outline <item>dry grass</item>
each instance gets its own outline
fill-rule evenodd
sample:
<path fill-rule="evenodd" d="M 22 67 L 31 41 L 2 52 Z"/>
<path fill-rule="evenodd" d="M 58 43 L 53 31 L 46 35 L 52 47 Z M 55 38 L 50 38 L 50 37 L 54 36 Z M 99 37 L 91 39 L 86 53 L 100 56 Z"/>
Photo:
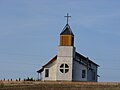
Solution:
<path fill-rule="evenodd" d="M 14 81 L 9 82 L 5 81 L 6 82 L 0 82 L 0 90 L 120 90 L 120 83 L 116 82 L 101 82 L 97 83 L 91 82 L 47 82 L 33 81 L 29 82 L 31 81 L 27 82 L 29 81 L 22 81 L 18 82 Z"/>

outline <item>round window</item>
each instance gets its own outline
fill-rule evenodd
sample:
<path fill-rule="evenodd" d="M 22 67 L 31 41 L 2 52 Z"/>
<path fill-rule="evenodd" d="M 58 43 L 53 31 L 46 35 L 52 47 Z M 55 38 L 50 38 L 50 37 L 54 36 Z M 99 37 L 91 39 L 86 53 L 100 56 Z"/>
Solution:
<path fill-rule="evenodd" d="M 69 70 L 69 66 L 66 64 L 61 64 L 60 67 L 60 72 L 65 73 L 67 73 Z"/>

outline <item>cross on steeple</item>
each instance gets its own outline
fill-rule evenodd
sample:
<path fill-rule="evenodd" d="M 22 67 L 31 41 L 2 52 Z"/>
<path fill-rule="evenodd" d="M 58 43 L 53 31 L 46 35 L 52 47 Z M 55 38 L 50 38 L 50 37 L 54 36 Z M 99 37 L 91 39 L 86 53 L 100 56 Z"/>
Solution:
<path fill-rule="evenodd" d="M 71 16 L 70 17 L 68 13 L 67 12 L 67 16 L 63 16 L 67 18 L 67 23 L 68 25 L 68 20 Z"/>

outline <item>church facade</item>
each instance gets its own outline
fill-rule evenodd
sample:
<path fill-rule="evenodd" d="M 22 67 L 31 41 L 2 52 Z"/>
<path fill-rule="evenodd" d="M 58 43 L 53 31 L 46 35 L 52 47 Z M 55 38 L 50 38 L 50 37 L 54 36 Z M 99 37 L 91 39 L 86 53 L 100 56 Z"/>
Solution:
<path fill-rule="evenodd" d="M 41 79 L 40 76 L 41 78 L 40 74 L 41 76 L 42 74 L 42 80 L 45 81 L 84 81 L 93 82 L 97 82 L 98 79 L 97 70 L 99 66 L 100 65 L 98 65 L 94 62 L 88 58 L 84 56 L 77 52 L 75 47 L 74 44 L 74 35 L 69 25 L 70 24 L 66 24 L 64 28 L 63 27 L 63 31 L 60 34 L 60 45 L 58 47 L 58 51 L 56 56 L 55 56 L 40 69 L 37 72 L 39 76 L 39 79 Z"/>

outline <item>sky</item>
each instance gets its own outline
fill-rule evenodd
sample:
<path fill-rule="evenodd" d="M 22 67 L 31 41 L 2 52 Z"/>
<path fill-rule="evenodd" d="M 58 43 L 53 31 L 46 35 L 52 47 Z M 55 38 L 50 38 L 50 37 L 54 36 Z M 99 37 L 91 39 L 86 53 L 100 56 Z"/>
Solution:
<path fill-rule="evenodd" d="M 100 65 L 98 72 L 100 82 L 120 82 L 120 4 L 120 0 L 0 0 L 0 79 L 12 79 L 32 77 L 37 79 L 37 75 L 36 71 L 42 67 L 45 64 L 53 57 L 57 54 L 57 48 L 59 44 L 59 35 L 62 30 L 66 24 L 66 18 L 64 17 L 68 12 L 71 17 L 69 20 L 69 24 L 75 36 L 75 45 L 77 52 L 78 52 L 87 57 L 88 57 L 96 63 Z"/>

